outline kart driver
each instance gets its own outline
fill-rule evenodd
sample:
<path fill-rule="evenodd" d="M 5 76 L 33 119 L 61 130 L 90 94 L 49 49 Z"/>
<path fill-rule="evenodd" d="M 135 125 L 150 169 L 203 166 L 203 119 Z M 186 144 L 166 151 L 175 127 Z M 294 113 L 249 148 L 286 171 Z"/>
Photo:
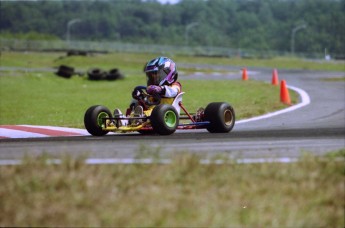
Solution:
<path fill-rule="evenodd" d="M 152 95 L 154 94 L 158 94 L 164 97 L 176 97 L 181 90 L 181 84 L 176 81 L 178 77 L 178 73 L 176 68 L 176 64 L 170 59 L 166 57 L 159 57 L 152 60 L 147 63 L 144 69 L 147 77 L 147 93 Z"/>
<path fill-rule="evenodd" d="M 146 74 L 147 82 L 146 92 L 151 95 L 158 95 L 164 98 L 173 98 L 177 96 L 181 91 L 181 83 L 177 82 L 178 74 L 177 70 L 176 65 L 172 60 L 166 57 L 159 57 L 150 61 L 145 65 L 144 70 Z M 131 111 L 135 108 L 134 113 L 137 115 L 141 115 L 143 111 L 141 106 L 137 105 L 138 101 L 134 99 L 131 101 L 130 108 L 127 110 L 126 115 L 129 115 Z M 133 93 L 136 93 L 136 89 L 134 89 Z"/>

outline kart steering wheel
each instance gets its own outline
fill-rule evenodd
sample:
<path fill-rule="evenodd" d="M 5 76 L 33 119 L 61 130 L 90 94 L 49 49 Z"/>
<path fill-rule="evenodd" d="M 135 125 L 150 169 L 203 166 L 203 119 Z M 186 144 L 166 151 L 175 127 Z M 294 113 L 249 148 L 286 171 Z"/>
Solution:
<path fill-rule="evenodd" d="M 138 86 L 136 87 L 135 87 L 133 92 L 132 93 L 132 97 L 137 100 L 141 103 L 151 106 L 153 105 L 157 105 L 160 103 L 161 99 L 160 95 L 158 94 L 152 94 L 152 95 L 147 93 L 146 88 L 145 86 Z"/>
<path fill-rule="evenodd" d="M 149 106 L 156 105 L 160 104 L 161 100 L 161 96 L 158 94 L 151 94 L 153 95 L 147 94 L 147 97 L 146 102 Z"/>

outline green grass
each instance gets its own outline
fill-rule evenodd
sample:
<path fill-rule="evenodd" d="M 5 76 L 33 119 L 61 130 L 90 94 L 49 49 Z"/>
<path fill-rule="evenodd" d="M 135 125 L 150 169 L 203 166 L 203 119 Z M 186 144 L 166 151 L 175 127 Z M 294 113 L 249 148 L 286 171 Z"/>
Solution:
<path fill-rule="evenodd" d="M 24 165 L 16 166 L 0 166 L 0 211 L 0 226 L 20 226 L 101 227 L 105 226 L 110 227 L 344 227 L 344 167 L 344 163 L 334 160 L 307 156 L 295 163 L 285 164 L 277 163 L 255 164 L 239 164 L 231 163 L 220 165 L 200 165 L 198 156 L 190 155 L 179 155 L 174 158 L 172 163 L 167 165 L 154 164 L 150 165 L 85 165 L 82 160 L 73 160 L 68 158 L 60 165 L 47 165 L 45 157 L 31 159 L 27 158 Z"/>
<path fill-rule="evenodd" d="M 0 59 L 1 57 L 0 66 L 15 67 L 39 68 L 46 68 L 51 67 L 54 65 L 52 63 L 61 56 L 61 53 L 47 53 L 27 52 L 1 52 Z"/>
<path fill-rule="evenodd" d="M 229 65 L 245 67 L 264 67 L 282 69 L 293 69 L 312 70 L 335 71 L 345 71 L 345 61 L 314 61 L 301 59 L 297 58 L 279 57 L 274 58 L 270 59 L 253 59 L 231 58 L 220 58 L 202 57 L 194 58 L 190 60 L 188 57 L 182 56 L 177 56 L 177 61 L 183 62 L 187 61 L 191 63 L 205 63 L 217 65 Z"/>
<path fill-rule="evenodd" d="M 58 53 L 43 53 L 27 52 L 23 53 L 19 52 L 1 52 L 1 57 L 0 66 L 40 67 L 52 67 L 64 64 L 71 65 L 78 68 L 86 70 L 92 67 L 99 67 L 107 69 L 111 69 L 115 67 L 140 73 L 145 62 L 155 57 L 160 54 L 130 53 L 121 53 L 95 54 L 86 57 L 80 56 L 66 57 L 66 54 L 62 52 Z M 295 58 L 283 57 L 279 57 L 268 59 L 253 59 L 231 58 L 209 57 L 200 57 L 173 55 L 168 57 L 170 57 L 179 63 L 192 63 L 235 66 L 252 67 L 264 67 L 282 69 L 296 69 L 313 70 L 336 71 L 345 71 L 344 61 L 314 61 Z"/>
<path fill-rule="evenodd" d="M 122 53 L 100 54 L 93 54 L 89 56 L 75 56 L 67 57 L 65 53 L 45 53 L 27 52 L 23 53 L 19 52 L 2 52 L 0 66 L 12 66 L 34 68 L 42 68 L 57 67 L 64 64 L 85 71 L 91 68 L 97 67 L 105 70 L 109 70 L 115 68 L 119 68 L 127 72 L 129 71 L 131 72 L 142 73 L 143 65 L 149 60 L 157 56 L 154 54 Z"/>
<path fill-rule="evenodd" d="M 87 108 L 96 104 L 105 105 L 111 109 L 118 108 L 124 111 L 128 106 L 131 99 L 131 91 L 137 85 L 145 84 L 144 76 L 140 76 L 128 75 L 125 80 L 111 81 L 101 81 L 97 82 L 88 80 L 80 77 L 75 77 L 68 79 L 61 78 L 51 73 L 27 73 L 22 76 L 4 76 L 0 77 L 1 88 L 0 93 L 1 98 L 0 111 L 1 115 L 0 124 L 29 124 L 63 126 L 78 127 L 83 127 L 83 116 Z M 226 101 L 233 105 L 238 119 L 245 118 L 262 114 L 286 107 L 287 106 L 279 102 L 279 87 L 273 86 L 269 84 L 256 81 L 227 80 L 219 81 L 187 80 L 180 80 L 183 85 L 183 89 L 186 93 L 183 100 L 184 104 L 190 112 L 194 112 L 200 107 L 205 107 L 208 103 L 216 101 Z M 297 94 L 291 93 L 294 103 L 297 99 Z"/>
<path fill-rule="evenodd" d="M 112 81 L 90 81 L 83 77 L 74 76 L 70 79 L 65 79 L 48 72 L 28 72 L 24 71 L 10 72 L 2 72 L 0 78 L 0 124 L 27 124 L 78 127 L 83 128 L 83 117 L 87 108 L 95 104 L 104 105 L 110 109 L 119 108 L 124 112 L 128 106 L 131 99 L 131 90 L 138 85 L 145 85 L 145 77 L 142 71 L 143 63 L 155 55 L 116 53 L 105 55 L 101 54 L 85 57 L 80 56 L 64 57 L 57 53 L 18 53 L 4 52 L 2 56 L 1 66 L 13 66 L 43 68 L 56 67 L 62 64 L 73 66 L 78 70 L 85 71 L 90 68 L 97 67 L 107 70 L 119 67 L 126 77 L 124 80 Z M 183 101 L 189 112 L 194 112 L 200 107 L 205 107 L 209 102 L 222 101 L 230 103 L 234 108 L 238 119 L 246 118 L 259 115 L 287 107 L 279 102 L 279 87 L 257 81 L 240 81 L 241 76 L 238 72 L 238 80 L 202 80 L 180 79 L 185 93 Z M 293 103 L 297 103 L 298 95 L 291 91 L 290 95 Z M 190 57 L 190 61 L 201 61 L 205 63 L 206 59 Z M 193 69 L 180 69 L 189 73 L 193 73 Z M 204 73 L 210 72 L 209 68 L 205 69 Z"/>

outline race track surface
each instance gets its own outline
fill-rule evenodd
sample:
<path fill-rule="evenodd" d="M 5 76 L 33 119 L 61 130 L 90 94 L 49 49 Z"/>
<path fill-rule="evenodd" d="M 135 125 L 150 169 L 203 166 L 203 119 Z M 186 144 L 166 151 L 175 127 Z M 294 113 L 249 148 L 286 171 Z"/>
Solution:
<path fill-rule="evenodd" d="M 344 72 L 328 72 L 293 70 L 278 70 L 280 80 L 286 80 L 288 85 L 302 89 L 308 94 L 310 102 L 306 105 L 295 110 L 266 118 L 250 121 L 239 121 L 231 132 L 227 134 L 211 134 L 204 130 L 177 131 L 173 136 L 159 136 L 155 135 L 145 136 L 138 134 L 131 134 L 109 135 L 102 137 L 85 136 L 76 134 L 70 137 L 46 137 L 14 139 L 0 139 L 0 160 L 20 159 L 25 155 L 39 155 L 43 153 L 56 157 L 67 155 L 74 157 L 84 156 L 90 158 L 110 159 L 157 158 L 165 159 L 181 153 L 194 153 L 205 159 L 213 158 L 219 156 L 233 159 L 242 158 L 296 158 L 308 152 L 319 155 L 332 151 L 345 148 L 345 81 L 328 81 L 324 79 L 344 77 Z M 271 82 L 272 69 L 258 68 L 248 69 L 248 75 L 250 79 L 261 80 Z M 219 78 L 238 79 L 241 75 L 239 67 L 218 66 L 223 70 L 227 70 L 239 73 L 229 73 L 229 75 L 212 76 L 215 81 Z M 198 74 L 187 77 L 201 80 L 205 78 L 210 79 L 209 75 Z M 193 67 L 211 67 L 206 65 L 187 65 Z"/>

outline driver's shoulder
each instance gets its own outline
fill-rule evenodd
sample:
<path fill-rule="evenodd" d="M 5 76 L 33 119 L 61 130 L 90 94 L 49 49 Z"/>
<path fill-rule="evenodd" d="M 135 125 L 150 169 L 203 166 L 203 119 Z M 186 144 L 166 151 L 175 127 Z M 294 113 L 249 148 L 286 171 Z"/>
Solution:
<path fill-rule="evenodd" d="M 173 83 L 172 82 L 171 86 L 175 86 L 182 87 L 181 83 L 177 81 Z"/>

